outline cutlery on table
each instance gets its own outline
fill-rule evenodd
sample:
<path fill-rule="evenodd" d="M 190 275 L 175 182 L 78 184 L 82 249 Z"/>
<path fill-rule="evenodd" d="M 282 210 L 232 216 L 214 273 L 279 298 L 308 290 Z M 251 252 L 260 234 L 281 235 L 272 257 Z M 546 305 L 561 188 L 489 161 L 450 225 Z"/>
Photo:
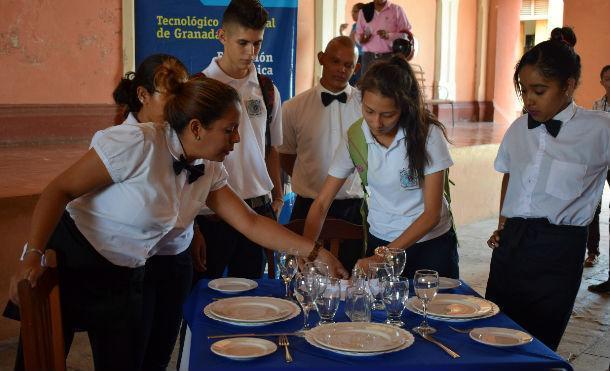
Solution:
<path fill-rule="evenodd" d="M 289 343 L 288 339 L 286 335 L 280 335 L 279 338 L 279 345 L 284 347 L 285 349 L 285 359 L 286 363 L 291 363 L 293 360 L 288 348 L 289 344 Z"/>
<path fill-rule="evenodd" d="M 261 337 L 284 336 L 296 336 L 300 337 L 304 336 L 303 331 L 296 331 L 298 332 L 282 333 L 284 332 L 272 333 L 250 333 L 230 334 L 226 334 L 212 335 L 208 336 L 208 339 L 235 338 L 233 337 Z"/>
<path fill-rule="evenodd" d="M 475 328 L 462 328 L 464 329 L 454 327 L 452 326 L 448 326 L 450 329 L 456 332 L 464 334 L 468 334 Z"/>
<path fill-rule="evenodd" d="M 453 358 L 458 358 L 461 356 L 460 355 L 443 344 L 439 341 L 435 339 L 432 335 L 424 333 L 417 331 L 417 332 L 422 338 L 435 344 L 445 351 L 448 354 Z"/>

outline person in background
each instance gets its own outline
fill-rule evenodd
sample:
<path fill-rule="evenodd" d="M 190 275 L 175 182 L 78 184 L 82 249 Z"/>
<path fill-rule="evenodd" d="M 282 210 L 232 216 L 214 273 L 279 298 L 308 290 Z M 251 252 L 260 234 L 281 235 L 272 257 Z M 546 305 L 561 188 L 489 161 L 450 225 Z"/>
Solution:
<path fill-rule="evenodd" d="M 316 239 L 332 202 L 354 170 L 368 169 L 368 217 L 369 231 L 366 257 L 356 264 L 366 272 L 369 263 L 383 261 L 384 248 L 406 249 L 407 260 L 403 276 L 411 278 L 416 270 L 425 268 L 438 271 L 441 276 L 459 278 L 457 243 L 447 202 L 443 195 L 445 170 L 453 164 L 448 148 L 444 127 L 425 107 L 416 76 L 408 63 L 398 56 L 373 64 L 360 80 L 358 86 L 362 94 L 362 110 L 363 118 L 352 125 L 348 131 L 361 130 L 362 144 L 366 149 L 365 164 L 356 165 L 356 159 L 349 154 L 353 137 L 344 137 L 337 150 L 323 185 L 309 210 L 305 225 L 304 236 Z"/>
<path fill-rule="evenodd" d="M 589 226 L 589 234 L 587 247 L 588 254 L 584 264 L 585 267 L 592 267 L 597 263 L 599 254 L 599 242 L 600 238 L 599 227 L 599 216 L 601 212 L 601 200 L 600 200 L 593 220 Z M 610 112 L 610 65 L 605 65 L 600 72 L 600 83 L 605 91 L 604 96 L 593 104 L 593 110 L 597 110 L 606 112 Z M 609 279 L 599 284 L 587 286 L 589 291 L 597 293 L 610 293 L 610 256 L 609 258 Z M 610 170 L 606 177 L 608 184 L 610 184 Z M 598 248 L 592 250 L 590 246 Z"/>
<path fill-rule="evenodd" d="M 352 41 L 357 49 L 358 54 L 358 58 L 357 63 L 361 65 L 363 52 L 361 46 L 356 39 L 356 23 L 358 19 L 358 15 L 365 3 L 358 3 L 354 4 L 351 10 L 351 15 L 353 22 L 349 36 Z M 354 87 L 361 75 L 360 69 L 355 71 L 350 79 L 349 84 Z M 340 34 L 343 35 L 349 24 L 345 23 L 340 25 Z"/>
<path fill-rule="evenodd" d="M 268 14 L 258 0 L 232 0 L 223 14 L 222 27 L 218 32 L 219 40 L 223 46 L 223 55 L 212 59 L 209 65 L 201 72 L 205 76 L 216 79 L 233 87 L 238 91 L 241 98 L 241 113 L 239 131 L 241 142 L 235 145 L 234 151 L 223 161 L 228 173 L 228 183 L 238 196 L 256 212 L 276 220 L 283 205 L 283 188 L 280 177 L 279 153 L 276 148 L 282 143 L 282 128 L 281 101 L 279 91 L 268 77 L 259 75 L 253 63 L 261 48 Z M 202 277 L 211 278 L 221 277 L 226 269 L 231 277 L 258 278 L 262 277 L 264 266 L 264 252 L 260 245 L 250 240 L 226 223 L 207 211 L 196 219 L 206 245 L 206 271 Z"/>
<path fill-rule="evenodd" d="M 560 38 L 553 38 L 537 45 L 525 53 L 517 64 L 513 79 L 517 93 L 521 96 L 528 114 L 520 117 L 510 126 L 501 143 L 495 163 L 496 170 L 504 174 L 501 189 L 498 227 L 487 242 L 493 250 L 487 287 L 486 298 L 496 303 L 503 312 L 550 348 L 556 350 L 569 320 L 581 280 L 587 239 L 587 231 L 602 193 L 610 160 L 610 117 L 603 112 L 585 110 L 574 104 L 573 95 L 581 75 L 580 58 L 569 42 Z"/>
<path fill-rule="evenodd" d="M 391 57 L 392 53 L 392 44 L 395 39 L 399 38 L 403 38 L 410 32 L 412 28 L 402 7 L 387 0 L 374 0 L 363 7 L 359 13 L 356 28 L 356 38 L 362 47 L 363 51 L 362 63 L 362 74 L 364 74 L 372 62 L 378 59 L 387 59 Z"/>
<path fill-rule="evenodd" d="M 347 83 L 354 72 L 359 69 L 353 41 L 345 36 L 339 36 L 330 41 L 323 52 L 318 53 L 318 60 L 323 68 L 319 84 L 284 103 L 282 108 L 283 128 L 283 145 L 279 148 L 281 165 L 285 172 L 291 176 L 292 189 L 297 195 L 291 215 L 292 220 L 305 218 L 313 201 L 318 195 L 329 169 L 334 153 L 345 136 L 350 125 L 361 117 L 360 98 L 357 90 Z M 355 224 L 362 224 L 360 209 L 363 195 L 358 176 L 352 173 L 333 200 L 328 215 L 334 218 L 342 219 Z M 363 254 L 361 241 L 345 241 L 339 251 L 339 259 L 347 270 L 351 271 L 357 260 Z"/>

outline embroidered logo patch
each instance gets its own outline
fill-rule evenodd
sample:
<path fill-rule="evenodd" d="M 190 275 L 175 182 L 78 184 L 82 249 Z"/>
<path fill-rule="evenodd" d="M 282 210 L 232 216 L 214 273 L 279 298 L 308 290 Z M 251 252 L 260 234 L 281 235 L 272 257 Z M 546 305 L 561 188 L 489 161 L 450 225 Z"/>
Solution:
<path fill-rule="evenodd" d="M 257 99 L 251 99 L 246 101 L 246 106 L 247 112 L 250 117 L 254 117 L 262 115 L 263 112 L 262 107 L 263 103 L 261 100 Z"/>
<path fill-rule="evenodd" d="M 414 172 L 412 172 L 408 169 L 404 168 L 400 171 L 400 179 L 401 187 L 406 188 L 417 188 L 418 186 L 418 179 Z"/>

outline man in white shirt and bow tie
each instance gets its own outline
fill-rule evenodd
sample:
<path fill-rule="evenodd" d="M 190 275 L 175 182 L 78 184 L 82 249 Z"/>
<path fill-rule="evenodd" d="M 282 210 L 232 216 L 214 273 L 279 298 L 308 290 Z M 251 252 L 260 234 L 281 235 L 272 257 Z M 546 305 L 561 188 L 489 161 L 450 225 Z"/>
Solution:
<path fill-rule="evenodd" d="M 337 148 L 351 124 L 362 116 L 359 91 L 348 84 L 350 78 L 359 68 L 354 42 L 348 36 L 339 36 L 329 42 L 324 52 L 318 53 L 318 60 L 323 68 L 319 84 L 287 101 L 282 105 L 283 139 L 282 144 L 279 148 L 281 165 L 284 171 L 292 177 L 292 189 L 297 195 L 291 216 L 292 220 L 306 218 L 308 210 L 321 188 Z M 343 219 L 356 224 L 362 224 L 360 209 L 363 194 L 358 175 L 354 172 L 339 192 L 328 213 L 328 217 Z M 362 251 L 361 241 L 348 241 L 346 246 L 341 246 L 339 259 L 348 271 L 354 266 Z"/>

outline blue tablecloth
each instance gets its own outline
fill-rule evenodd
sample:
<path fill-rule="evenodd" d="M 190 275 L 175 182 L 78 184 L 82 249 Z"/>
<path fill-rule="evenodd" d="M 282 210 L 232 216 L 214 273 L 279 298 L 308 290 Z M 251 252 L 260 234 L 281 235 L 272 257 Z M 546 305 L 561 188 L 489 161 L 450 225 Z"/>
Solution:
<path fill-rule="evenodd" d="M 398 352 L 371 357 L 353 357 L 340 355 L 313 347 L 300 337 L 290 337 L 290 347 L 294 360 L 291 364 L 284 363 L 284 353 L 282 349 L 268 356 L 249 361 L 234 361 L 216 355 L 210 351 L 211 344 L 216 341 L 207 339 L 208 335 L 239 333 L 291 332 L 300 329 L 303 323 L 302 314 L 292 320 L 260 327 L 243 327 L 226 324 L 207 318 L 203 313 L 203 308 L 215 298 L 230 297 L 207 288 L 208 280 L 202 280 L 194 289 L 184 305 L 184 316 L 192 333 L 189 366 L 189 370 L 232 369 L 297 369 L 310 370 L 314 369 L 337 370 L 364 370 L 371 371 L 377 369 L 381 371 L 400 370 L 450 370 L 454 369 L 467 370 L 540 370 L 554 368 L 572 370 L 571 366 L 558 355 L 536 339 L 531 343 L 519 347 L 499 348 L 488 346 L 471 340 L 467 334 L 457 333 L 448 328 L 449 322 L 430 320 L 430 324 L 437 329 L 435 337 L 461 355 L 459 359 L 453 359 L 434 344 L 415 336 L 415 343 L 410 347 Z M 490 326 L 522 329 L 502 312 L 493 317 L 461 323 L 454 323 L 455 327 L 485 327 Z M 284 285 L 278 280 L 258 280 L 259 288 L 241 295 L 266 296 L 270 295 L 281 297 L 284 291 Z M 421 322 L 422 317 L 406 310 L 402 317 L 408 330 Z M 477 295 L 471 288 L 464 284 L 458 289 L 443 291 L 449 293 Z M 337 313 L 335 321 L 347 321 L 342 302 Z M 373 322 L 381 322 L 385 320 L 385 311 L 374 311 Z M 310 323 L 315 323 L 319 318 L 313 310 L 310 314 Z M 277 342 L 277 337 L 268 339 Z"/>

